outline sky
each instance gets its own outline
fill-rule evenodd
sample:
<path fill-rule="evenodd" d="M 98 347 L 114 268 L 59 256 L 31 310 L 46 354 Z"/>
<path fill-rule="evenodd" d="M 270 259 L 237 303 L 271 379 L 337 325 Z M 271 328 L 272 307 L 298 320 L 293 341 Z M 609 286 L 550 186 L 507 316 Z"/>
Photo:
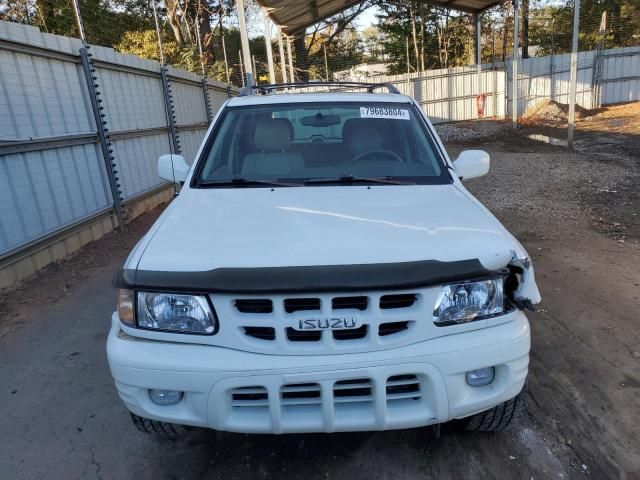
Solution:
<path fill-rule="evenodd" d="M 355 22 L 358 30 L 360 31 L 376 23 L 376 14 L 378 11 L 378 7 L 370 7 L 357 18 Z"/>

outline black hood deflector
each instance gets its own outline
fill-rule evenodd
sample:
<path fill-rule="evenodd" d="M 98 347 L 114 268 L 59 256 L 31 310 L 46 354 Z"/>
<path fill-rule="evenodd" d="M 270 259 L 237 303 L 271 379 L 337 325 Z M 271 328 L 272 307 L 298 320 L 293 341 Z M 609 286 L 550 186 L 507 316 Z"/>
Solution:
<path fill-rule="evenodd" d="M 425 287 L 463 280 L 467 280 L 491 276 L 496 273 L 484 268 L 478 259 L 447 262 L 433 260 L 393 263 L 343 265 L 242 268 L 220 268 L 208 271 L 183 272 L 122 269 L 115 274 L 113 285 L 118 288 L 141 290 L 201 293 L 244 293 L 248 294 L 286 292 L 290 293 L 389 290 Z"/>

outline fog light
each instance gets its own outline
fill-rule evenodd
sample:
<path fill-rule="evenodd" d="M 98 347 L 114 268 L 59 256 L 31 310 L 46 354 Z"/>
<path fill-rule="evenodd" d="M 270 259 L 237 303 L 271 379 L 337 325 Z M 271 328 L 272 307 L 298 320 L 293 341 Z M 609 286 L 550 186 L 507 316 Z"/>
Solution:
<path fill-rule="evenodd" d="M 491 383 L 494 379 L 495 375 L 495 371 L 494 367 L 488 367 L 480 369 L 471 371 L 466 373 L 466 381 L 469 386 L 474 387 L 478 387 L 487 385 Z"/>
<path fill-rule="evenodd" d="M 162 406 L 177 404 L 182 398 L 183 394 L 184 393 L 180 391 L 166 390 L 151 389 L 149 391 L 149 395 L 152 402 L 158 405 L 164 405 Z"/>

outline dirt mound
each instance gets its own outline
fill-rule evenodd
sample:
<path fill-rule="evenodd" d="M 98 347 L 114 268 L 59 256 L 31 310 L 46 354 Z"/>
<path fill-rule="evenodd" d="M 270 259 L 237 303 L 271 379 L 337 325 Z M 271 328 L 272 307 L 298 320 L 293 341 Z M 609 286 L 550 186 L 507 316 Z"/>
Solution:
<path fill-rule="evenodd" d="M 521 118 L 522 122 L 536 124 L 547 124 L 568 123 L 568 115 L 569 105 L 560 103 L 552 100 L 544 100 L 537 103 L 526 111 Z M 582 119 L 593 115 L 592 111 L 584 108 L 576 104 L 575 111 L 576 119 Z"/>

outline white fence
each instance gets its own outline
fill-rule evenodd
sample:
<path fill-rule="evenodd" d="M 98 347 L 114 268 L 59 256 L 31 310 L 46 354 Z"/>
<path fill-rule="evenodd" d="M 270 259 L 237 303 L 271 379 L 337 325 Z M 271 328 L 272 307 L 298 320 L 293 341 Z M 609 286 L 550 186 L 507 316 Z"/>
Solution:
<path fill-rule="evenodd" d="M 485 102 L 484 115 L 488 117 L 504 117 L 505 74 L 504 70 L 495 68 L 489 64 L 484 64 L 479 74 L 476 66 L 433 70 L 409 74 L 368 78 L 367 81 L 386 82 L 394 84 L 400 91 L 413 97 L 419 102 L 433 123 L 450 122 L 477 118 L 477 109 L 476 98 L 481 93 L 485 95 Z"/>
<path fill-rule="evenodd" d="M 82 43 L 77 39 L 43 33 L 34 27 L 0 21 L 0 260 L 24 247 L 114 209 L 114 189 L 109 181 L 109 168 L 115 169 L 119 185 L 118 194 L 124 204 L 167 187 L 156 173 L 157 156 L 171 151 L 171 129 L 165 103 L 167 93 L 162 81 L 160 63 L 129 55 L 124 55 L 107 48 L 91 47 L 94 71 L 100 95 L 100 106 L 107 127 L 112 158 L 105 161 L 91 103 L 91 96 L 80 54 Z M 167 80 L 175 106 L 175 123 L 181 153 L 190 161 L 195 155 L 211 117 L 228 96 L 226 85 L 211 81 L 203 83 L 202 78 L 191 73 L 168 68 Z M 212 109 L 208 116 L 205 91 Z"/>
<path fill-rule="evenodd" d="M 591 51 L 578 53 L 577 88 L 576 103 L 583 107 L 590 109 L 601 105 L 640 100 L 640 46 L 605 50 L 601 52 Z M 551 99 L 565 104 L 569 102 L 570 78 L 570 53 L 552 56 L 528 58 L 519 63 L 518 86 L 518 113 L 521 114 L 540 100 Z M 511 87 L 507 91 L 507 113 L 511 115 Z M 511 85 L 511 64 L 507 63 L 508 84 Z"/>
<path fill-rule="evenodd" d="M 484 117 L 504 118 L 511 115 L 512 106 L 511 97 L 512 93 L 511 62 L 507 61 L 505 66 L 502 62 L 495 64 L 482 64 L 480 74 L 477 66 L 459 67 L 392 76 L 354 76 L 348 79 L 352 81 L 387 82 L 394 84 L 401 92 L 411 95 L 421 104 L 433 123 L 478 119 L 476 100 L 479 94 L 485 94 Z M 640 46 L 605 50 L 578 53 L 577 103 L 586 108 L 615 103 L 640 100 Z M 537 102 L 546 99 L 569 103 L 570 53 L 552 56 L 528 58 L 519 62 L 518 86 L 518 114 L 520 115 Z"/>

